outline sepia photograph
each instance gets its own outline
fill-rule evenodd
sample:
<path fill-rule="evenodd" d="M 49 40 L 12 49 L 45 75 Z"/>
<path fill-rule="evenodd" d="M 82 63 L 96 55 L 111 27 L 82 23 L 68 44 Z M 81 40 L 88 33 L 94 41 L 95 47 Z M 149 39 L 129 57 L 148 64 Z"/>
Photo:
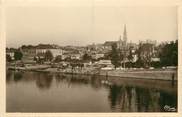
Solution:
<path fill-rule="evenodd" d="M 138 113 L 147 112 L 178 113 L 178 15 L 177 6 L 137 6 L 103 5 L 92 2 L 88 5 L 72 5 L 71 2 L 67 4 L 59 6 L 10 6 L 6 7 L 5 12 L 6 51 L 5 55 L 6 59 L 6 112 L 9 113 L 127 113 L 137 112 Z"/>

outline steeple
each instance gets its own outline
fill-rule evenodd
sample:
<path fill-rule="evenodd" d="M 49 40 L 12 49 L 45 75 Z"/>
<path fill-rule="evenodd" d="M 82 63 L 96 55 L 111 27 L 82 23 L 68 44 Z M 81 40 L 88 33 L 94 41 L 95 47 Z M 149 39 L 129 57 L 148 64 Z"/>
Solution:
<path fill-rule="evenodd" d="M 123 64 L 123 68 L 125 68 L 126 57 L 127 55 L 126 56 L 127 43 L 127 37 L 126 24 L 124 26 L 123 39 L 123 44 L 124 48 L 123 46 L 124 52 Z"/>
<path fill-rule="evenodd" d="M 126 23 L 124 26 L 123 39 L 123 40 L 126 45 L 127 41 L 127 34 L 126 27 Z"/>

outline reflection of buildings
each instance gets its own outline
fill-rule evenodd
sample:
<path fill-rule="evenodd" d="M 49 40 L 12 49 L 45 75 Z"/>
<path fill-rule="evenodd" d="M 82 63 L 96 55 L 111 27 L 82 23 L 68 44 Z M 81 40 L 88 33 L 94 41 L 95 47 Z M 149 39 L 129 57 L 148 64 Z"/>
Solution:
<path fill-rule="evenodd" d="M 36 84 L 39 89 L 49 89 L 51 87 L 52 81 L 53 80 L 52 76 L 50 76 L 47 74 L 39 74 L 39 76 L 36 80 Z"/>
<path fill-rule="evenodd" d="M 113 85 L 110 90 L 111 91 L 109 97 L 111 101 L 111 105 L 113 110 L 116 111 L 129 112 L 132 111 L 130 112 L 135 112 L 137 111 L 136 98 L 137 100 L 136 95 L 136 90 L 134 88 L 130 87 L 125 87 Z"/>
<path fill-rule="evenodd" d="M 109 98 L 111 105 L 111 109 L 112 107 L 113 111 L 122 112 L 157 112 L 164 111 L 163 108 L 165 105 L 169 105 L 175 107 L 175 108 L 177 107 L 176 102 L 176 97 L 163 92 L 162 93 L 156 90 L 152 89 L 147 89 L 136 87 L 120 86 L 114 85 L 110 87 L 110 91 Z M 171 100 L 170 102 L 168 99 L 169 97 Z"/>

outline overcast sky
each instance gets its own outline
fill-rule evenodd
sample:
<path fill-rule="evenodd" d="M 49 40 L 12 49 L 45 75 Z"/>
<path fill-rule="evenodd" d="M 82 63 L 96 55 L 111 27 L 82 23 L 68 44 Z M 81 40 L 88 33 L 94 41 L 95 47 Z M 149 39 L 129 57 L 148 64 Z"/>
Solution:
<path fill-rule="evenodd" d="M 157 40 L 157 42 L 166 41 L 177 40 L 177 8 L 175 7 L 164 6 L 154 7 L 130 7 L 108 6 L 93 6 L 95 7 L 87 6 L 71 6 L 67 5 L 65 6 L 58 6 L 51 7 L 46 6 L 42 7 L 38 6 L 28 6 L 21 7 L 19 6 L 15 7 L 11 6 L 6 8 L 6 33 L 7 43 L 6 41 L 8 47 L 18 47 L 24 44 L 33 44 L 46 43 L 62 45 L 81 45 L 79 46 L 95 43 L 103 43 L 106 41 L 118 40 L 120 35 L 122 36 L 125 23 L 126 25 L 128 37 L 128 41 L 137 42 L 140 40 L 147 40 L 145 39 Z"/>

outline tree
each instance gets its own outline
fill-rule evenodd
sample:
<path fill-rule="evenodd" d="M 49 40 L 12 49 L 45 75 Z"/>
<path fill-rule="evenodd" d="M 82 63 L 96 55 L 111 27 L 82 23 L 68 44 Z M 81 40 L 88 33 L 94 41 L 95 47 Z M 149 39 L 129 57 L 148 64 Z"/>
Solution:
<path fill-rule="evenodd" d="M 115 69 L 120 66 L 121 66 L 119 53 L 117 49 L 117 45 L 115 44 L 112 45 L 111 56 L 111 63 L 114 65 Z"/>
<path fill-rule="evenodd" d="M 91 56 L 86 53 L 83 55 L 83 60 L 91 60 L 93 58 Z"/>
<path fill-rule="evenodd" d="M 128 59 L 131 63 L 132 62 L 134 58 L 132 52 L 131 48 L 129 51 Z"/>
<path fill-rule="evenodd" d="M 65 62 L 66 61 L 70 62 L 71 61 L 71 57 L 69 56 L 65 58 Z"/>
<path fill-rule="evenodd" d="M 49 50 L 48 49 L 45 53 L 45 61 L 52 61 L 53 57 L 53 55 L 51 51 Z"/>
<path fill-rule="evenodd" d="M 23 55 L 21 51 L 17 50 L 16 52 L 15 50 L 14 57 L 15 61 L 20 60 L 22 59 Z"/>
<path fill-rule="evenodd" d="M 7 62 L 11 62 L 12 60 L 11 56 L 8 54 L 6 54 L 6 60 Z"/>
<path fill-rule="evenodd" d="M 131 67 L 132 66 L 132 62 L 134 58 L 132 53 L 132 49 L 130 48 L 128 57 L 127 57 L 129 61 L 129 66 Z"/>
<path fill-rule="evenodd" d="M 153 49 L 154 45 L 150 43 L 141 43 L 140 42 L 139 47 L 137 51 L 138 58 L 137 62 L 137 66 L 140 67 L 150 67 L 151 63 L 151 59 L 153 55 Z"/>
<path fill-rule="evenodd" d="M 41 74 L 43 75 L 39 75 L 41 76 L 36 79 L 36 84 L 39 89 L 44 90 L 49 89 L 51 87 L 53 79 L 51 75 L 49 76 L 46 74 Z"/>
<path fill-rule="evenodd" d="M 111 52 L 107 52 L 106 54 L 105 52 L 103 59 L 108 59 L 106 60 L 111 59 Z"/>
<path fill-rule="evenodd" d="M 164 66 L 177 66 L 178 62 L 178 43 L 177 39 L 174 43 L 172 40 L 172 42 L 164 44 L 159 55 L 160 57 L 161 65 Z"/>
<path fill-rule="evenodd" d="M 56 57 L 54 61 L 55 62 L 57 63 L 62 61 L 62 57 L 63 56 L 60 55 L 56 56 Z"/>

